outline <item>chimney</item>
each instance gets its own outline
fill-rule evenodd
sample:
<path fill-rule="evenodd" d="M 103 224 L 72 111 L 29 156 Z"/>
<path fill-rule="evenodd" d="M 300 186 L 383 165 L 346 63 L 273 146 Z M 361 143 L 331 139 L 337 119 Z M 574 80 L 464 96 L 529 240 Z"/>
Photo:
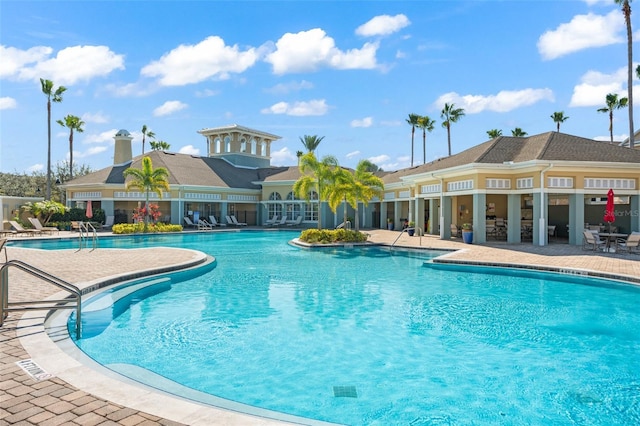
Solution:
<path fill-rule="evenodd" d="M 121 128 L 116 134 L 114 138 L 115 142 L 114 155 L 114 165 L 121 165 L 132 162 L 132 147 L 131 142 L 133 138 L 127 130 Z"/>

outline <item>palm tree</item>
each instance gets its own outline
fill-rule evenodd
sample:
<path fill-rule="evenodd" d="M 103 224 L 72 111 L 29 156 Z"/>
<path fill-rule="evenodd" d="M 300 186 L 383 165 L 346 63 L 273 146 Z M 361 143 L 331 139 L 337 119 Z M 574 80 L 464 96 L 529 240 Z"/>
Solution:
<path fill-rule="evenodd" d="M 383 198 L 384 182 L 370 171 L 378 167 L 368 160 L 361 160 L 353 173 L 349 170 L 339 169 L 335 176 L 336 182 L 329 196 L 329 205 L 335 213 L 337 207 L 343 200 L 353 207 L 355 211 L 355 231 L 359 230 L 359 202 L 363 202 L 365 206 L 368 205 L 369 201 L 377 196 Z M 344 221 L 346 222 L 346 204 L 345 207 L 345 217 Z"/>
<path fill-rule="evenodd" d="M 63 127 L 68 128 L 70 132 L 69 137 L 69 148 L 70 152 L 69 165 L 69 178 L 72 179 L 73 177 L 73 141 L 74 131 L 81 133 L 84 131 L 83 126 L 86 124 L 78 117 L 70 114 L 64 117 L 64 121 L 62 120 L 57 120 L 57 123 Z"/>
<path fill-rule="evenodd" d="M 136 189 L 145 192 L 145 232 L 147 231 L 149 218 L 149 196 L 151 191 L 155 192 L 162 199 L 162 189 L 170 191 L 168 179 L 169 173 L 167 169 L 161 167 L 154 169 L 152 165 L 152 160 L 146 156 L 142 160 L 142 168 L 138 169 L 130 167 L 123 171 L 123 175 L 126 179 L 131 176 L 131 180 L 125 182 L 125 190 Z"/>
<path fill-rule="evenodd" d="M 620 109 L 626 107 L 629 100 L 625 97 L 619 99 L 618 94 L 612 93 L 606 94 L 606 107 L 600 108 L 596 111 L 609 114 L 609 121 L 610 143 L 613 144 L 613 110 Z"/>
<path fill-rule="evenodd" d="M 443 120 L 442 126 L 447 129 L 448 143 L 448 155 L 451 156 L 451 148 L 450 131 L 451 123 L 457 122 L 461 117 L 465 115 L 464 109 L 460 108 L 454 108 L 454 104 L 445 103 L 444 107 L 441 112 L 441 117 Z"/>
<path fill-rule="evenodd" d="M 170 149 L 170 145 L 168 142 L 162 141 L 150 141 L 150 144 L 151 150 L 162 150 L 166 151 Z"/>
<path fill-rule="evenodd" d="M 628 78 L 627 87 L 628 91 L 629 125 L 629 146 L 632 150 L 634 147 L 634 134 L 633 111 L 633 62 L 632 47 L 633 39 L 632 41 L 631 13 L 630 2 L 633 0 L 614 0 L 615 3 L 622 6 L 622 10 L 625 20 L 627 36 L 627 50 L 628 72 Z"/>
<path fill-rule="evenodd" d="M 488 135 L 490 139 L 494 139 L 498 137 L 502 136 L 502 130 L 496 129 L 491 129 L 486 132 Z"/>
<path fill-rule="evenodd" d="M 436 121 L 427 116 L 421 116 L 418 120 L 416 127 L 423 129 L 423 164 L 427 163 L 426 162 L 426 131 L 432 132 Z"/>
<path fill-rule="evenodd" d="M 315 190 L 318 195 L 318 229 L 321 229 L 322 221 L 321 210 L 322 212 L 322 202 L 327 199 L 335 180 L 334 175 L 339 168 L 337 159 L 332 156 L 324 156 L 321 161 L 317 160 L 313 152 L 308 152 L 301 157 L 299 168 L 303 176 L 300 177 L 294 184 L 293 189 L 295 194 L 300 198 L 304 198 L 308 203 L 310 200 L 311 191 Z"/>
<path fill-rule="evenodd" d="M 412 126 L 411 139 L 411 167 L 413 167 L 414 161 L 414 141 L 415 127 L 418 125 L 420 117 L 418 114 L 409 114 L 409 118 L 405 121 Z"/>
<path fill-rule="evenodd" d="M 521 128 L 517 127 L 515 129 L 511 131 L 513 137 L 523 137 L 527 135 L 527 132 L 523 131 Z"/>
<path fill-rule="evenodd" d="M 550 116 L 554 122 L 555 123 L 557 124 L 557 132 L 560 132 L 560 124 L 570 118 L 568 116 L 564 116 L 564 111 L 559 111 L 561 112 L 555 112 Z"/>
<path fill-rule="evenodd" d="M 145 149 L 145 138 L 148 137 L 152 139 L 156 138 L 155 137 L 155 133 L 151 131 L 151 130 L 147 128 L 146 124 L 144 125 L 143 125 L 141 130 L 143 139 L 142 140 L 142 155 L 144 155 Z"/>
<path fill-rule="evenodd" d="M 47 200 L 51 200 L 51 103 L 52 101 L 57 103 L 62 102 L 62 95 L 67 89 L 63 86 L 59 86 L 54 92 L 54 84 L 52 81 L 40 78 L 42 92 L 47 96 L 47 112 L 48 116 L 47 120 L 48 132 L 48 147 L 47 170 L 47 190 L 46 192 Z"/>
<path fill-rule="evenodd" d="M 324 136 L 320 137 L 316 135 L 310 136 L 312 135 L 303 135 L 305 136 L 299 138 L 303 145 L 307 150 L 307 152 L 315 152 L 315 151 L 320 143 L 324 138 Z"/>

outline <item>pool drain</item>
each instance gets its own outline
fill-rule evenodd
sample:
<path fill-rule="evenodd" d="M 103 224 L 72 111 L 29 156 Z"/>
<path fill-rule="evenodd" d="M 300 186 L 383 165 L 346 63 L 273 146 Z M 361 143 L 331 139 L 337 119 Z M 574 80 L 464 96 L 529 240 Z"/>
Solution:
<path fill-rule="evenodd" d="M 357 398 L 357 394 L 356 387 L 354 386 L 335 386 L 333 387 L 334 397 L 340 397 Z"/>

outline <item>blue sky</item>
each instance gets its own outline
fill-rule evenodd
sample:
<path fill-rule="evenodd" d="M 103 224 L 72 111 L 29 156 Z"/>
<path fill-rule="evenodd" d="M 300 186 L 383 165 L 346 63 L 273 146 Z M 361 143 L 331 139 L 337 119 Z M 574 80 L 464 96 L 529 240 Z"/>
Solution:
<path fill-rule="evenodd" d="M 622 13 L 613 0 L 340 1 L 0 1 L 0 172 L 46 171 L 47 134 L 46 101 L 38 80 L 43 77 L 67 88 L 63 102 L 52 105 L 52 165 L 69 157 L 68 131 L 54 122 L 71 113 L 85 121 L 85 132 L 74 136 L 74 162 L 98 170 L 113 163 L 113 136 L 119 128 L 132 132 L 134 156 L 141 154 L 141 127 L 146 125 L 175 152 L 206 155 L 205 138 L 196 132 L 203 128 L 237 124 L 282 136 L 272 147 L 272 165 L 295 165 L 302 135 L 325 136 L 316 154 L 336 156 L 341 165 L 352 167 L 366 157 L 387 171 L 408 167 L 411 161 L 411 126 L 405 121 L 410 113 L 430 116 L 437 124 L 427 136 L 426 158 L 428 162 L 447 155 L 447 132 L 441 125 L 440 111 L 446 101 L 467 112 L 451 129 L 452 154 L 488 140 L 487 129 L 501 129 L 505 136 L 518 126 L 530 135 L 556 130 L 550 115 L 559 110 L 570 118 L 560 126 L 563 132 L 595 139 L 608 140 L 608 116 L 596 111 L 605 105 L 605 94 L 614 92 L 626 97 L 626 32 Z M 628 135 L 628 111 L 620 110 L 615 113 L 614 134 L 620 141 Z M 416 130 L 414 165 L 423 164 L 422 133 Z M 634 32 L 640 11 L 632 14 Z"/>

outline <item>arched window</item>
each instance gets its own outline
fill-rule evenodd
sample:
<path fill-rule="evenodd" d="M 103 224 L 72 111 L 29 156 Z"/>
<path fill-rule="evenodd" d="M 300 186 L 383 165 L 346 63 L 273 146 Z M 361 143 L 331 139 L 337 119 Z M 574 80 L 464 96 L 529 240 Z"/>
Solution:
<path fill-rule="evenodd" d="M 251 154 L 256 155 L 257 146 L 257 142 L 256 141 L 253 137 L 250 142 L 250 146 Z"/>
<path fill-rule="evenodd" d="M 281 204 L 282 199 L 281 195 L 277 192 L 272 192 L 269 197 L 269 202 L 267 206 L 268 212 L 268 217 L 271 218 L 275 215 L 278 215 L 280 218 L 282 214 L 282 202 Z"/>
<path fill-rule="evenodd" d="M 231 152 L 231 140 L 229 136 L 226 136 L 224 139 L 224 145 L 225 143 L 224 152 Z"/>
<path fill-rule="evenodd" d="M 240 152 L 246 152 L 247 144 L 247 142 L 245 138 L 242 138 L 241 141 L 240 148 Z"/>
<path fill-rule="evenodd" d="M 266 142 L 261 142 L 260 145 L 260 155 L 262 156 L 266 156 Z"/>
<path fill-rule="evenodd" d="M 319 205 L 318 200 L 318 195 L 315 191 L 311 191 L 309 199 L 311 201 L 305 204 L 304 221 L 318 221 L 318 209 Z"/>
<path fill-rule="evenodd" d="M 285 205 L 285 211 L 287 216 L 287 220 L 296 220 L 301 213 L 301 203 L 297 202 L 299 199 L 292 190 L 287 196 L 287 201 L 288 201 Z"/>
<path fill-rule="evenodd" d="M 221 153 L 222 145 L 221 139 L 218 137 L 216 137 L 214 141 L 214 153 L 218 153 L 217 154 Z"/>

